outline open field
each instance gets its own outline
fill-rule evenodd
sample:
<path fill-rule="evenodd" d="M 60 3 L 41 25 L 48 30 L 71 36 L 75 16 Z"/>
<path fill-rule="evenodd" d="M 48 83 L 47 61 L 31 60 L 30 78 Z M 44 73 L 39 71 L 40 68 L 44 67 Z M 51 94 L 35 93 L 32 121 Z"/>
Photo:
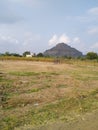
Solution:
<path fill-rule="evenodd" d="M 98 120 L 95 117 L 98 113 L 93 116 L 88 116 L 85 118 L 85 114 L 91 114 L 98 110 L 98 62 L 90 61 L 70 60 L 66 60 L 65 63 L 60 64 L 56 64 L 52 62 L 23 61 L 19 60 L 11 61 L 13 60 L 1 60 L 0 63 L 0 130 L 34 130 L 38 127 L 43 130 L 48 130 L 49 127 L 45 128 L 41 127 L 50 125 L 50 130 L 55 129 L 59 121 L 60 123 L 61 121 L 60 130 L 67 130 L 65 124 L 71 122 L 71 123 L 77 121 L 86 119 L 93 123 L 93 120 L 95 119 Z M 91 128 L 91 130 L 97 130 L 92 128 Z M 88 130 L 87 128 L 82 130 Z M 73 126 L 70 126 L 73 128 L 74 130 Z M 70 128 L 68 130 L 72 130 Z"/>

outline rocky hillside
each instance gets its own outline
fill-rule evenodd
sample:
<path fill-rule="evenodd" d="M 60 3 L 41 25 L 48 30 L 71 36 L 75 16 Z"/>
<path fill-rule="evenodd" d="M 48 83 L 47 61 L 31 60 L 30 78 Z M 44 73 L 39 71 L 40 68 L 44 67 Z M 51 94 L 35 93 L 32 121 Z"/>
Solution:
<path fill-rule="evenodd" d="M 71 47 L 64 43 L 60 43 L 58 44 L 54 47 L 50 49 L 45 51 L 44 54 L 44 56 L 48 56 L 59 57 L 65 56 L 70 57 L 78 57 L 83 56 L 82 52 L 81 52 L 76 49 Z"/>

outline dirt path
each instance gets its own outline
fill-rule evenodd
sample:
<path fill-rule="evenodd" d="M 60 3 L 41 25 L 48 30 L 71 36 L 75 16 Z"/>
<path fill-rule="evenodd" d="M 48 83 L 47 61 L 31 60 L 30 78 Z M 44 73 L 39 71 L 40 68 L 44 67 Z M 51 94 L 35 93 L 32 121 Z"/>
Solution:
<path fill-rule="evenodd" d="M 98 130 L 98 111 L 92 113 L 90 113 L 82 117 L 84 118 L 80 119 L 77 121 L 70 123 L 56 123 L 49 126 L 44 126 L 38 129 L 39 130 Z"/>

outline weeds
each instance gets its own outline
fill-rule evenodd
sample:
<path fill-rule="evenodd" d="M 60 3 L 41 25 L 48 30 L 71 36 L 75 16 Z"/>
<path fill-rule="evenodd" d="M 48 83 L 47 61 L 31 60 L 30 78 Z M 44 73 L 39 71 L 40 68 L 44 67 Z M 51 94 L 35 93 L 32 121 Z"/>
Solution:
<path fill-rule="evenodd" d="M 39 73 L 33 72 L 10 72 L 11 75 L 20 76 L 35 76 L 39 75 Z"/>
<path fill-rule="evenodd" d="M 76 115 L 81 115 L 96 109 L 98 109 L 98 80 L 97 82 L 98 75 L 98 71 L 97 62 L 95 67 L 93 64 L 89 62 L 79 61 L 75 61 L 75 63 L 72 59 L 71 61 L 65 61 L 68 63 L 55 65 L 52 63 L 42 63 L 36 62 L 35 67 L 33 66 L 34 62 L 30 62 L 31 66 L 31 68 L 27 65 L 23 63 L 25 61 L 21 61 L 17 64 L 14 60 L 14 63 L 10 61 L 8 63 L 4 61 L 2 63 L 1 68 L 5 73 L 0 75 L 0 118 L 1 116 L 0 123 L 0 129 L 3 130 L 12 130 L 19 127 L 27 125 L 31 125 L 32 127 L 36 127 L 42 125 L 61 120 L 62 121 L 68 121 L 73 120 L 78 116 Z M 90 65 L 93 69 L 88 69 Z M 18 68 L 17 67 L 17 66 L 22 66 Z M 86 63 L 86 68 L 85 66 Z"/>

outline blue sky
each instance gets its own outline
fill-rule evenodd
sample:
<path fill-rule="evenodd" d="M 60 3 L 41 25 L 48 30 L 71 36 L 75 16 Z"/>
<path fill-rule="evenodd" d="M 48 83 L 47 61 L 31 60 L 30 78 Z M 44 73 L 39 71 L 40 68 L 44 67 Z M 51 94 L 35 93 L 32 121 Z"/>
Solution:
<path fill-rule="evenodd" d="M 89 51 L 93 51 L 98 53 L 98 0 L 1 0 L 0 3 L 0 53 L 6 52 L 7 51 L 11 52 L 22 53 L 25 51 L 29 51 L 37 53 L 42 52 L 43 52 L 47 49 L 51 48 L 57 44 L 57 43 L 64 42 L 73 47 L 79 50 L 85 54 Z"/>

